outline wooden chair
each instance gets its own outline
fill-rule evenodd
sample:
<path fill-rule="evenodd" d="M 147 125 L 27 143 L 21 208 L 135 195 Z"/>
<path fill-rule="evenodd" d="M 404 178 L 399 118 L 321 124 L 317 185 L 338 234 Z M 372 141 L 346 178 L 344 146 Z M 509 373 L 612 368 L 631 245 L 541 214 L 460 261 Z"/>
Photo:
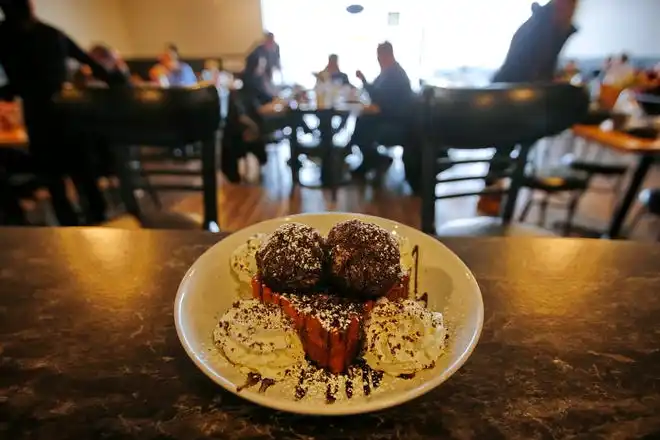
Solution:
<path fill-rule="evenodd" d="M 138 189 L 152 189 L 162 191 L 202 191 L 204 210 L 202 228 L 218 232 L 216 160 L 217 136 L 220 123 L 220 104 L 217 89 L 211 86 L 201 87 L 164 89 L 155 87 L 66 89 L 54 99 L 66 121 L 67 129 L 79 135 L 101 139 L 113 146 L 117 156 L 121 185 L 122 198 L 128 212 L 137 218 L 144 227 L 187 229 L 201 227 L 198 223 L 185 215 L 159 212 L 154 215 L 142 212 L 133 192 Z M 139 144 L 162 149 L 165 154 L 182 145 L 196 145 L 201 149 L 201 170 L 174 170 L 152 169 L 147 171 L 136 165 L 135 157 L 131 153 Z M 202 185 L 194 185 L 189 183 L 148 185 L 144 179 L 145 175 L 196 176 L 202 176 Z"/>
<path fill-rule="evenodd" d="M 588 106 L 588 96 L 585 90 L 566 84 L 494 84 L 487 88 L 469 89 L 428 88 L 424 91 L 418 122 L 423 141 L 422 150 L 422 231 L 442 235 L 521 235 L 548 234 L 548 232 L 531 227 L 511 224 L 519 192 L 525 181 L 525 170 L 528 154 L 532 146 L 538 139 L 559 133 L 579 121 L 586 114 Z M 438 153 L 449 148 L 468 149 L 481 149 L 492 145 L 518 145 L 518 155 L 513 161 L 501 160 L 510 166 L 506 175 L 510 180 L 509 188 L 503 190 L 486 188 L 480 191 L 453 193 L 436 196 L 436 184 L 481 179 L 487 176 L 471 176 L 447 178 L 437 174 Z M 507 195 L 500 218 L 484 217 L 454 221 L 444 225 L 436 231 L 435 226 L 435 204 L 437 200 L 484 194 L 503 194 Z M 455 160 L 449 157 L 441 160 L 444 166 L 488 162 L 484 159 Z"/>

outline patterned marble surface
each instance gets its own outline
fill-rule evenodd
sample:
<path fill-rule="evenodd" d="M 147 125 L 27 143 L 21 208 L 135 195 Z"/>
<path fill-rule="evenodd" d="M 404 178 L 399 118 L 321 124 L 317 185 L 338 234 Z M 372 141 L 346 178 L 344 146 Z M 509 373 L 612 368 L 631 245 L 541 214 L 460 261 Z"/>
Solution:
<path fill-rule="evenodd" d="M 392 438 L 517 439 L 601 438 L 605 439 L 660 438 L 660 246 L 617 242 L 557 239 L 454 239 L 444 241 L 472 268 L 483 290 L 487 318 L 480 344 L 466 365 L 444 385 L 409 404 L 374 414 L 330 419 L 289 415 L 254 406 L 220 389 L 195 368 L 178 342 L 171 312 L 178 283 L 188 266 L 221 236 L 203 233 L 128 231 L 99 229 L 0 229 L 0 439 L 200 439 L 223 438 L 278 439 Z"/>

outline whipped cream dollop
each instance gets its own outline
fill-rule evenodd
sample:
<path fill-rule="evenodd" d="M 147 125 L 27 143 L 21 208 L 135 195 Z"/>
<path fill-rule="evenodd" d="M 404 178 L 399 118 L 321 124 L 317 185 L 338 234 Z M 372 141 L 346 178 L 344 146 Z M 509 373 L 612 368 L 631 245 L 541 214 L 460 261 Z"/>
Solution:
<path fill-rule="evenodd" d="M 408 375 L 434 366 L 435 362 L 445 350 L 446 329 L 444 328 L 442 313 L 427 310 L 422 303 L 412 300 L 407 300 L 400 302 L 392 302 L 383 298 L 378 301 L 371 312 L 365 328 L 366 346 L 364 358 L 368 365 L 375 370 L 382 371 L 393 376 Z"/>
<path fill-rule="evenodd" d="M 411 273 L 414 267 L 413 247 L 407 237 L 402 236 L 402 235 L 393 230 L 392 235 L 394 237 L 398 244 L 400 252 L 400 262 L 402 270 L 407 273 Z"/>
<path fill-rule="evenodd" d="M 263 233 L 258 233 L 248 238 L 247 242 L 239 246 L 232 252 L 231 259 L 231 267 L 238 278 L 240 282 L 248 284 L 252 281 L 250 280 L 257 274 L 256 254 L 261 245 L 268 237 L 268 235 Z"/>
<path fill-rule="evenodd" d="M 237 366 L 245 373 L 257 373 L 263 378 L 278 380 L 283 378 L 287 370 L 304 360 L 304 353 L 302 345 L 290 319 L 284 315 L 277 306 L 263 304 L 256 300 L 246 300 L 238 302 L 222 317 L 213 333 L 214 343 L 231 363 Z"/>

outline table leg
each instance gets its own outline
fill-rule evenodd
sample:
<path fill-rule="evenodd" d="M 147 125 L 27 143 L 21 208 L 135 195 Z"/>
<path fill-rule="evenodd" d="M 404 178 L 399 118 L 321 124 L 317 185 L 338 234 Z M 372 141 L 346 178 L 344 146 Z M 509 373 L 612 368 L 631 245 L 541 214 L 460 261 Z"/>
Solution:
<path fill-rule="evenodd" d="M 332 188 L 336 185 L 335 172 L 332 159 L 334 146 L 333 141 L 332 116 L 324 114 L 318 114 L 319 120 L 320 142 L 320 148 L 322 148 L 323 152 L 321 167 L 321 181 L 323 185 L 326 185 Z"/>
<path fill-rule="evenodd" d="M 421 153 L 422 157 L 421 164 L 422 164 L 421 175 L 421 227 L 423 232 L 429 234 L 436 234 L 435 221 L 435 214 L 436 196 L 435 191 L 437 182 L 435 165 L 437 159 L 435 146 L 430 142 L 424 142 Z"/>
<path fill-rule="evenodd" d="M 625 194 L 615 212 L 607 232 L 603 237 L 614 239 L 618 239 L 628 213 L 653 162 L 653 156 L 645 154 L 640 157 L 631 181 Z"/>

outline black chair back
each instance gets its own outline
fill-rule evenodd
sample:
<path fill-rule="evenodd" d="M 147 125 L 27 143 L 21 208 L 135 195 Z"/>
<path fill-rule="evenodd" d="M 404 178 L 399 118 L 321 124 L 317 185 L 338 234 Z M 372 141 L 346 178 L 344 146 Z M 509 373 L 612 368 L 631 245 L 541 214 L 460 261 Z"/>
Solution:
<path fill-rule="evenodd" d="M 165 89 L 150 86 L 140 87 L 64 89 L 54 100 L 66 129 L 72 134 L 94 138 L 116 147 L 115 151 L 120 159 L 119 168 L 122 180 L 122 189 L 126 189 L 124 198 L 129 212 L 140 217 L 139 209 L 132 195 L 130 160 L 127 147 L 142 145 L 171 148 L 200 143 L 202 147 L 202 170 L 204 201 L 204 228 L 217 230 L 216 138 L 220 122 L 220 103 L 217 89 L 213 86 Z"/>
<path fill-rule="evenodd" d="M 138 144 L 175 145 L 197 142 L 212 136 L 218 129 L 220 121 L 218 90 L 213 86 L 184 88 L 163 88 L 148 86 L 144 87 L 65 89 L 54 99 L 61 113 L 71 124 L 71 128 L 77 132 L 98 135 L 113 143 L 124 144 Z"/>
<path fill-rule="evenodd" d="M 502 212 L 502 219 L 506 224 L 511 220 L 518 193 L 524 178 L 524 169 L 531 146 L 539 139 L 559 133 L 582 120 L 588 111 L 589 97 L 584 89 L 565 84 L 494 84 L 485 88 L 428 88 L 423 91 L 419 117 L 419 130 L 423 138 L 422 159 L 422 230 L 431 233 L 435 232 L 435 200 L 440 199 L 483 194 L 490 192 L 506 193 L 508 197 Z M 457 164 L 489 162 L 481 159 L 455 160 L 448 158 L 438 159 L 438 150 L 451 148 L 474 149 L 491 147 L 509 149 L 519 145 L 518 155 L 513 165 L 508 157 L 504 160 L 505 166 L 512 165 L 510 172 L 506 177 L 510 177 L 511 183 L 507 191 L 500 190 L 456 193 L 436 197 L 435 189 L 436 183 L 483 179 L 487 176 L 476 176 L 436 179 L 438 169 L 446 169 Z"/>
<path fill-rule="evenodd" d="M 458 148 L 481 148 L 492 145 L 514 145 L 533 142 L 541 138 L 559 133 L 582 119 L 587 112 L 589 105 L 589 99 L 584 89 L 566 84 L 506 84 L 502 83 L 483 88 L 426 88 L 423 92 L 423 131 L 424 135 L 447 146 Z"/>

